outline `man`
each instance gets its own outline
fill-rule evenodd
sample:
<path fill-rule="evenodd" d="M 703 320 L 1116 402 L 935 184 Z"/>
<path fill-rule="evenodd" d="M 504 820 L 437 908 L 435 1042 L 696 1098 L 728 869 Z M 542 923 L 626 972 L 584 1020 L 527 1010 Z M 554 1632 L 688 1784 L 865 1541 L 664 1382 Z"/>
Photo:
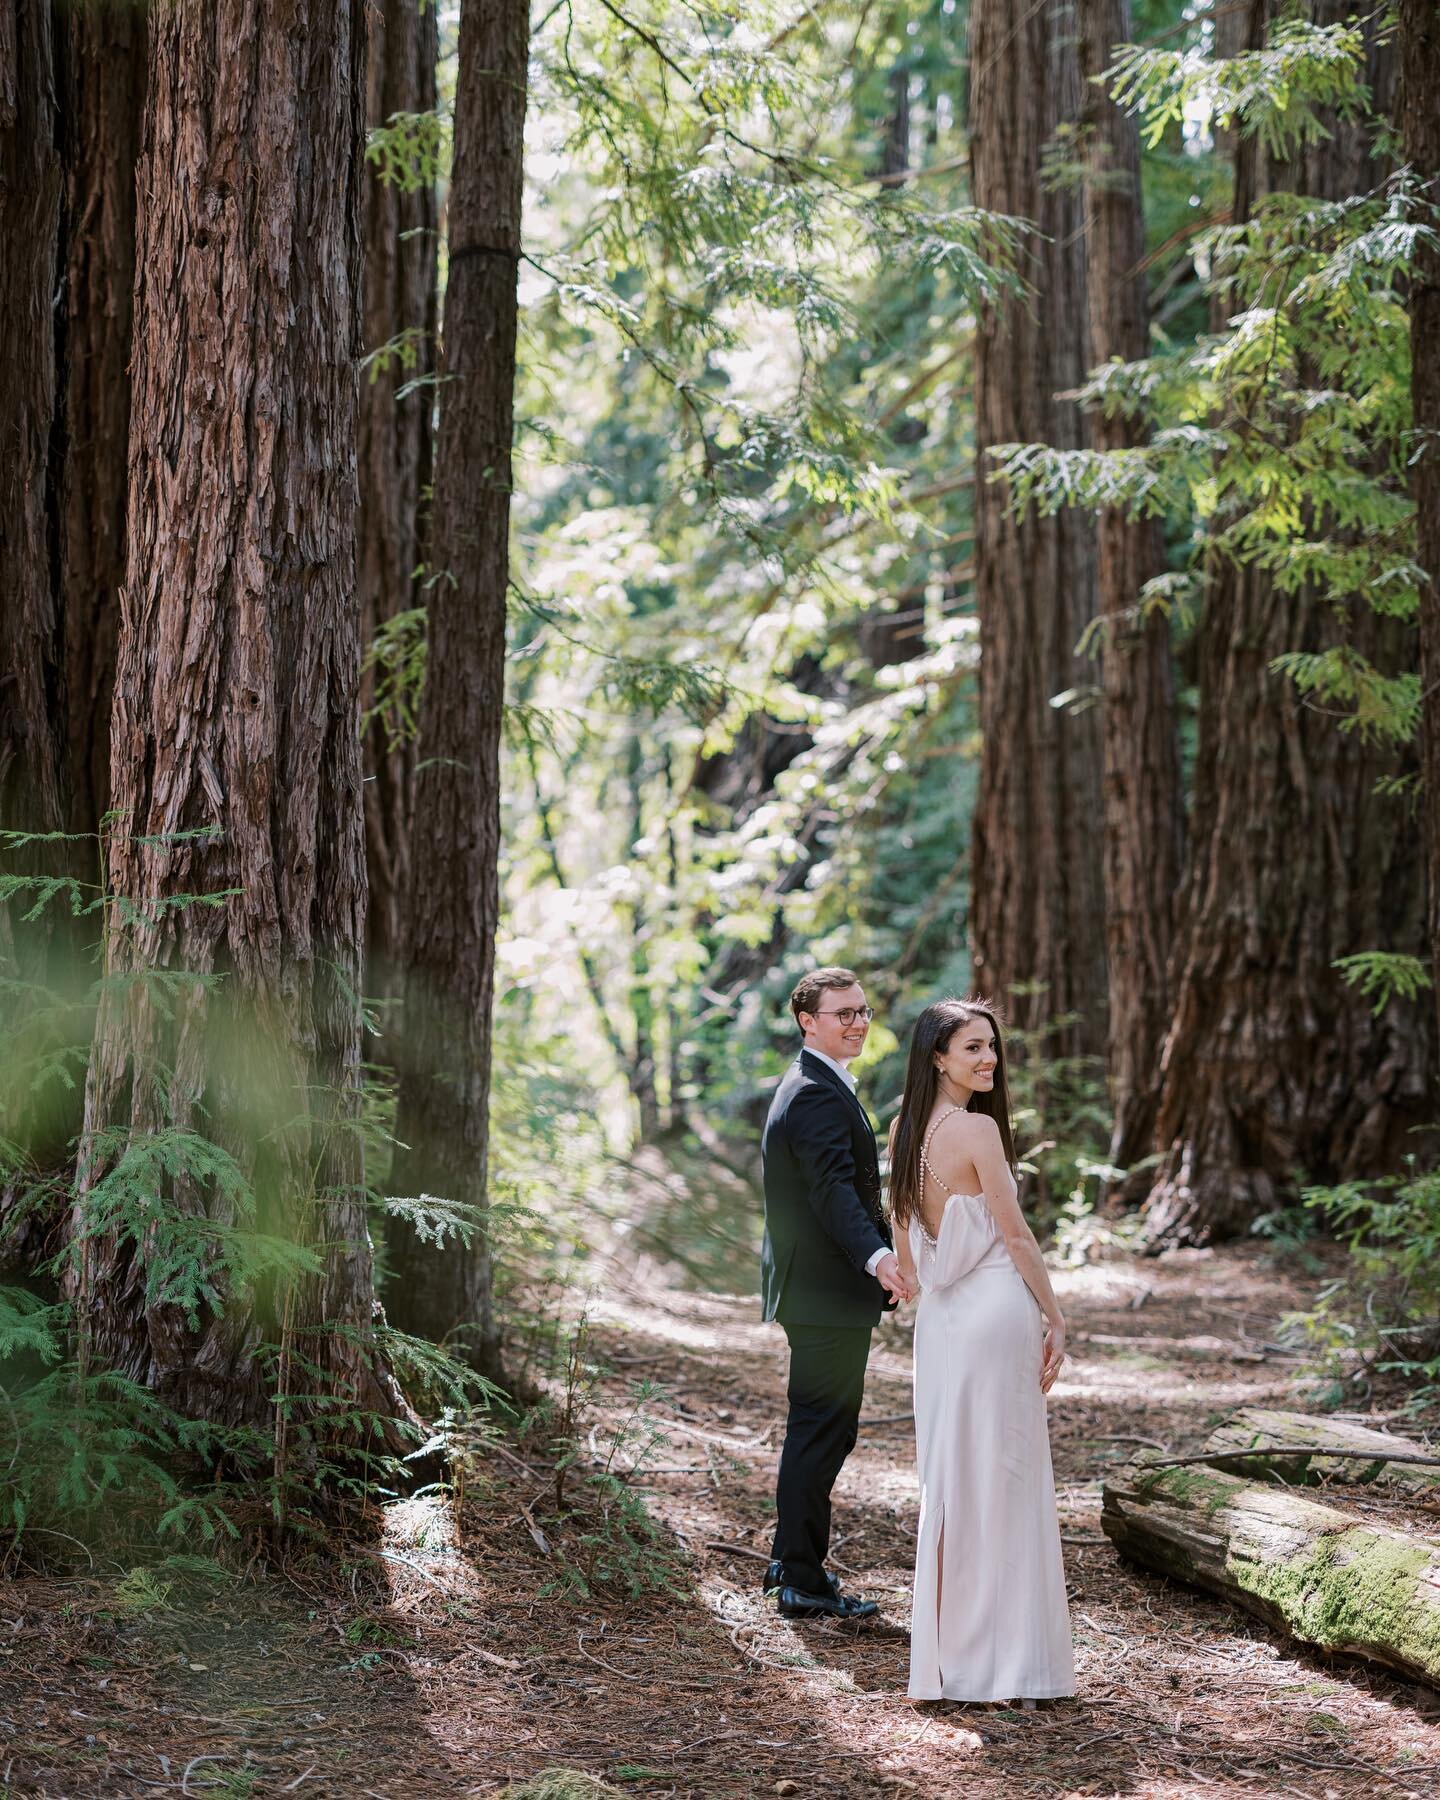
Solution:
<path fill-rule="evenodd" d="M 847 1065 L 864 1047 L 872 1012 L 854 972 L 827 966 L 803 977 L 790 998 L 804 1046 L 774 1095 L 761 1141 L 766 1225 L 762 1254 L 764 1318 L 781 1322 L 790 1345 L 788 1422 L 777 1479 L 777 1526 L 765 1588 L 778 1591 L 780 1613 L 793 1617 L 869 1618 L 879 1611 L 874 1602 L 843 1594 L 824 1566 L 829 1545 L 832 1487 L 856 1439 L 871 1333 L 882 1312 L 908 1297 L 883 1214 L 876 1140 Z"/>

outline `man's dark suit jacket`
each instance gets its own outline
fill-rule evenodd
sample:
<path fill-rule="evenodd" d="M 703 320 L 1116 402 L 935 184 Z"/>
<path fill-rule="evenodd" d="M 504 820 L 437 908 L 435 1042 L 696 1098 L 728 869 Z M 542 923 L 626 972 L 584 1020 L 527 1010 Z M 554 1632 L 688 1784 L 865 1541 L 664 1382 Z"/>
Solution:
<path fill-rule="evenodd" d="M 877 1143 L 866 1113 L 845 1082 L 825 1063 L 803 1049 L 775 1092 L 761 1140 L 766 1226 L 762 1251 L 763 1317 L 790 1325 L 872 1327 L 893 1303 L 864 1266 L 878 1248 L 892 1246 L 891 1232 L 882 1214 Z"/>

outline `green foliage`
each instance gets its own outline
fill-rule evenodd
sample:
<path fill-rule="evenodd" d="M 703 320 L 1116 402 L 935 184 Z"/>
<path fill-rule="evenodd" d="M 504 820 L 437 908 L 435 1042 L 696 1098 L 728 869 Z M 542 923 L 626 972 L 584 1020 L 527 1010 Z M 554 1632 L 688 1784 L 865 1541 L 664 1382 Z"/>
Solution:
<path fill-rule="evenodd" d="M 436 182 L 448 169 L 452 120 L 444 111 L 416 113 L 397 112 L 369 131 L 366 148 L 366 160 L 375 170 L 380 180 L 408 193 Z"/>
<path fill-rule="evenodd" d="M 1078 1239 L 1080 1221 L 1093 1212 L 1104 1186 L 1123 1172 L 1110 1169 L 1106 1161 L 1110 1129 L 1110 1112 L 1104 1065 L 1096 1058 L 1056 1055 L 1051 1041 L 1075 1022 L 1060 1014 L 1035 1031 L 1006 1028 L 1005 1039 L 1020 1172 L 1033 1178 L 1028 1192 L 1042 1209 L 1035 1225 L 1047 1228 L 1063 1206 L 1068 1209 L 1072 1243 Z"/>
<path fill-rule="evenodd" d="M 93 1165 L 105 1171 L 88 1189 L 65 1255 L 78 1266 L 89 1245 L 111 1237 L 134 1246 L 144 1267 L 146 1307 L 172 1305 L 180 1309 L 192 1330 L 199 1326 L 202 1309 L 219 1312 L 237 1299 L 248 1301 L 260 1281 L 292 1282 L 320 1272 L 321 1263 L 311 1247 L 256 1228 L 257 1206 L 252 1184 L 227 1150 L 193 1130 L 171 1127 L 148 1133 L 122 1128 L 92 1132 L 85 1147 Z M 201 1193 L 215 1212 L 195 1205 Z"/>
<path fill-rule="evenodd" d="M 1294 1319 L 1313 1343 L 1331 1353 L 1361 1354 L 1362 1365 L 1402 1377 L 1410 1392 L 1410 1405 L 1417 1409 L 1434 1407 L 1440 1391 L 1440 1172 L 1413 1165 L 1408 1173 L 1393 1177 L 1305 1189 L 1302 1198 L 1330 1231 L 1348 1245 L 1352 1259 L 1345 1275 L 1322 1288 L 1313 1310 Z"/>
<path fill-rule="evenodd" d="M 1276 672 L 1288 675 L 1301 695 L 1324 702 L 1338 712 L 1339 729 L 1401 744 L 1412 742 L 1418 730 L 1421 694 L 1418 673 L 1409 671 L 1393 676 L 1384 675 L 1351 646 L 1337 645 L 1320 652 L 1290 652 L 1276 658 L 1271 666 Z"/>
<path fill-rule="evenodd" d="M 1374 1001 L 1373 1010 L 1378 1017 L 1394 999 L 1413 1000 L 1433 985 L 1430 973 L 1418 959 L 1410 955 L 1386 952 L 1364 952 L 1339 959 L 1335 966 L 1342 971 L 1347 982 L 1357 987 L 1364 996 Z"/>
<path fill-rule="evenodd" d="M 380 1208 L 390 1216 L 405 1219 L 421 1242 L 438 1246 L 453 1238 L 467 1245 L 487 1229 L 486 1213 L 473 1205 L 436 1195 L 402 1196 L 387 1194 L 377 1198 Z"/>
<path fill-rule="evenodd" d="M 716 993 L 733 985 L 732 957 L 762 948 L 815 893 L 797 888 L 790 870 L 832 849 L 805 826 L 818 804 L 844 819 L 870 783 L 878 812 L 899 744 L 943 695 L 969 650 L 944 613 L 962 602 L 949 574 L 970 513 L 967 483 L 952 478 L 955 400 L 946 376 L 977 304 L 1013 290 L 1017 226 L 974 210 L 958 175 L 902 186 L 873 179 L 900 57 L 925 76 L 937 101 L 937 156 L 947 159 L 965 72 L 954 21 L 938 5 L 916 16 L 913 33 L 857 4 L 823 20 L 731 3 L 683 9 L 660 0 L 616 10 L 575 0 L 537 34 L 521 416 L 552 422 L 523 439 L 516 500 L 517 613 L 513 647 L 508 831 L 513 939 L 501 945 L 502 977 L 519 981 L 536 1025 L 582 1017 L 599 1038 L 616 1111 L 633 1105 L 648 1042 L 657 1103 L 673 1113 L 702 1078 L 712 1099 L 734 1086 L 735 1057 L 749 1054 L 699 988 L 708 969 Z M 803 754 L 765 806 L 707 793 L 707 770 L 784 734 Z M 914 659 L 882 690 L 856 636 L 881 607 L 925 616 L 933 637 L 914 631 Z M 584 1050 L 572 1065 L 598 1079 Z"/>
<path fill-rule="evenodd" d="M 19 1287 L 0 1287 L 0 1363 L 15 1358 L 42 1365 L 53 1365 L 62 1359 L 64 1352 L 64 1333 L 67 1311 L 64 1307 L 46 1304 L 38 1295 Z"/>
<path fill-rule="evenodd" d="M 496 1800 L 605 1800 L 622 1792 L 582 1771 L 559 1768 L 545 1770 L 526 1780 L 508 1785 L 497 1794 Z"/>
<path fill-rule="evenodd" d="M 643 1481 L 645 1470 L 670 1441 L 645 1409 L 664 1400 L 663 1389 L 645 1380 L 632 1385 L 629 1404 L 617 1420 L 605 1424 L 597 1415 L 601 1369 L 590 1352 L 588 1321 L 583 1313 L 555 1335 L 549 1385 L 540 1399 L 519 1421 L 523 1434 L 541 1447 L 553 1472 L 552 1510 L 544 1531 L 527 1510 L 532 1537 L 555 1564 L 539 1595 L 563 1594 L 586 1597 L 604 1589 L 634 1597 L 680 1585 L 684 1557 L 647 1510 Z"/>
<path fill-rule="evenodd" d="M 171 1597 L 178 1590 L 186 1601 L 200 1587 L 212 1590 L 231 1579 L 224 1567 L 212 1559 L 179 1552 L 165 1556 L 155 1564 L 133 1567 L 116 1585 L 111 1594 L 111 1606 L 121 1617 L 132 1618 L 170 1609 Z"/>
<path fill-rule="evenodd" d="M 1092 1162 L 1076 1158 L 1077 1183 L 1054 1215 L 1052 1254 L 1063 1266 L 1076 1267 L 1111 1256 L 1139 1250 L 1143 1245 L 1143 1221 L 1138 1213 L 1107 1215 L 1099 1203 L 1100 1192 L 1127 1172 L 1103 1162 Z"/>
<path fill-rule="evenodd" d="M 555 1592 L 589 1597 L 598 1590 L 609 1590 L 632 1596 L 670 1590 L 679 1585 L 683 1575 L 683 1559 L 674 1542 L 650 1514 L 643 1495 L 615 1475 L 592 1474 L 586 1477 L 584 1496 L 571 1521 L 578 1527 L 555 1577 L 540 1588 L 540 1598 Z"/>
<path fill-rule="evenodd" d="M 1246 223 L 1209 234 L 1210 292 L 1236 309 L 1225 330 L 1134 364 L 1113 362 L 1094 372 L 1081 397 L 1103 412 L 1133 414 L 1150 428 L 1143 445 L 1109 452 L 1058 449 L 1039 444 L 999 446 L 990 479 L 1007 481 L 1016 509 L 1119 508 L 1133 515 L 1160 514 L 1188 538 L 1192 571 L 1210 575 L 1219 561 L 1262 568 L 1278 591 L 1307 594 L 1342 624 L 1357 608 L 1407 620 L 1415 617 L 1421 578 L 1414 557 L 1414 522 L 1410 496 L 1409 326 L 1403 297 L 1419 250 L 1440 240 L 1403 174 L 1379 192 L 1327 203 L 1287 193 L 1272 194 Z M 1308 699 L 1334 713 L 1341 728 L 1403 745 L 1415 735 L 1420 695 L 1414 670 L 1380 670 L 1351 642 L 1282 654 L 1273 665 Z"/>
<path fill-rule="evenodd" d="M 0 1529 L 19 1539 L 29 1532 L 57 1533 L 74 1541 L 152 1534 L 205 1545 L 238 1535 L 230 1510 L 233 1494 L 214 1484 L 188 1485 L 183 1470 L 223 1458 L 236 1468 L 253 1468 L 266 1447 L 253 1433 L 226 1431 L 181 1417 L 142 1386 L 109 1371 L 86 1372 L 67 1357 L 68 1310 L 60 1307 L 37 1309 L 22 1289 L 0 1289 L 0 1317 L 26 1316 L 31 1330 L 17 1343 L 27 1359 L 50 1367 L 44 1373 L 24 1375 L 24 1361 L 6 1357 L 0 1428 Z"/>
<path fill-rule="evenodd" d="M 1217 57 L 1203 44 L 1172 51 L 1135 44 L 1121 46 L 1114 66 L 1105 74 L 1111 93 L 1120 104 L 1145 116 L 1145 137 L 1154 147 L 1171 127 L 1198 113 L 1218 126 L 1257 136 L 1273 156 L 1289 155 L 1298 145 L 1329 135 L 1322 115 L 1328 110 L 1341 117 L 1354 116 L 1366 103 L 1364 38 L 1356 21 L 1320 26 L 1299 17 L 1278 22 L 1264 47 L 1229 58 Z"/>
<path fill-rule="evenodd" d="M 373 674 L 373 703 L 361 721 L 365 731 L 378 718 L 384 725 L 390 750 L 415 739 L 418 733 L 419 704 L 424 682 L 426 640 L 424 607 L 404 609 L 382 623 L 366 652 L 361 672 Z"/>
<path fill-rule="evenodd" d="M 424 327 L 406 327 L 384 343 L 373 349 L 361 359 L 360 367 L 372 385 L 383 375 L 395 370 L 407 372 L 417 369 L 424 358 L 430 335 Z M 423 374 L 410 381 L 398 383 L 395 389 L 396 403 L 400 402 L 422 387 L 435 385 L 437 377 Z"/>
<path fill-rule="evenodd" d="M 177 969 L 115 970 L 98 978 L 88 951 L 75 961 L 60 940 L 49 961 L 54 984 L 8 979 L 3 990 L 15 1022 L 0 1052 L 0 1093 L 25 1095 L 84 1064 L 98 1003 L 142 1003 L 149 1018 L 170 1022 L 205 1007 L 209 1089 L 180 1086 L 159 1063 L 150 1071 L 156 1112 L 178 1091 L 189 1116 L 148 1129 L 101 1125 L 66 1140 L 48 1113 L 21 1113 L 17 1138 L 0 1141 L 0 1177 L 7 1190 L 2 1249 L 19 1242 L 31 1281 L 48 1294 L 101 1255 L 130 1270 L 127 1304 L 173 1333 L 230 1324 L 239 1369 L 256 1371 L 255 1422 L 224 1426 L 186 1416 L 151 1389 L 101 1364 L 108 1328 L 80 1330 L 69 1304 L 14 1285 L 0 1287 L 0 1529 L 18 1539 L 153 1547 L 170 1541 L 215 1550 L 266 1518 L 284 1530 L 321 1533 L 338 1503 L 362 1503 L 404 1469 L 374 1445 L 422 1435 L 412 1418 L 397 1420 L 359 1404 L 335 1372 L 385 1356 L 428 1399 L 455 1408 L 486 1404 L 493 1392 L 438 1346 L 314 1315 L 296 1304 L 324 1272 L 318 1239 L 331 1199 L 317 1171 L 334 1133 L 382 1142 L 384 1119 L 354 1116 L 319 1087 L 297 1093 L 291 1068 L 251 1017 L 230 1004 L 222 980 Z M 443 1200 L 393 1203 L 438 1236 L 475 1233 L 479 1221 Z M 215 1097 L 227 1107 L 229 1142 L 208 1129 Z M 10 883 L 11 902 L 35 909 L 35 885 Z M 119 919 L 113 897 L 102 893 L 82 911 Z M 55 883 L 42 898 L 67 913 L 70 888 Z M 136 1581 L 135 1605 L 159 1604 L 158 1594 Z M 49 1236 L 49 1255 L 24 1247 Z M 341 1003 L 361 1007 L 339 984 Z M 72 1102 L 67 1131 L 80 1123 Z"/>

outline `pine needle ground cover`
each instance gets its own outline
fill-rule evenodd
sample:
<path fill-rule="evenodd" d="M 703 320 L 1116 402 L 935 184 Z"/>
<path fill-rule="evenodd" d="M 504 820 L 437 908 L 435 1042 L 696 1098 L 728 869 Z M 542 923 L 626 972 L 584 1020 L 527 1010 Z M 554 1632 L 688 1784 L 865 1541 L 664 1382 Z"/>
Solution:
<path fill-rule="evenodd" d="M 873 1357 L 861 1441 L 837 1492 L 837 1563 L 846 1581 L 882 1600 L 882 1622 L 867 1633 L 782 1621 L 760 1595 L 784 1394 L 779 1335 L 756 1323 L 750 1300 L 687 1287 L 656 1255 L 609 1254 L 591 1308 L 587 1353 L 601 1372 L 587 1399 L 561 1509 L 554 1507 L 556 1439 L 540 1429 L 469 1456 L 456 1493 L 429 1492 L 394 1505 L 328 1564 L 305 1557 L 208 1581 L 184 1563 L 137 1571 L 75 1559 L 65 1579 L 13 1566 L 0 1625 L 0 1778 L 9 1792 L 69 1799 L 166 1794 L 427 1797 L 565 1792 L 564 1769 L 635 1795 L 731 1800 L 768 1795 L 1137 1795 L 1169 1800 L 1195 1795 L 1424 1796 L 1440 1781 L 1440 1697 L 1364 1666 L 1307 1656 L 1233 1609 L 1120 1564 L 1099 1531 L 1100 1480 L 1146 1444 L 1180 1452 L 1236 1407 L 1314 1404 L 1307 1361 L 1278 1347 L 1282 1314 L 1309 1304 L 1323 1274 L 1281 1270 L 1256 1246 L 1092 1263 L 1059 1276 L 1075 1349 L 1051 1413 L 1082 1698 L 1030 1713 L 905 1703 L 907 1586 L 916 1504 L 905 1329 L 887 1326 Z M 582 1490 L 587 1467 L 609 1455 L 613 1472 L 638 1457 L 665 1587 L 629 1593 L 622 1578 L 580 1589 L 568 1580 L 602 1516 Z M 647 1382 L 644 1437 L 634 1430 L 637 1385 Z M 1377 1391 L 1369 1422 L 1391 1417 Z"/>

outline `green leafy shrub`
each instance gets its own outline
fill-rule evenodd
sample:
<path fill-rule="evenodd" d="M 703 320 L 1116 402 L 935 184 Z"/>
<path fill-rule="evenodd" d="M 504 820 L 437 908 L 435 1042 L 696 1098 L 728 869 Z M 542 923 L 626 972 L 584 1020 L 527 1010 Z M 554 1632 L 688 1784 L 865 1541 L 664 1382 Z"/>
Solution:
<path fill-rule="evenodd" d="M 555 1561 L 553 1571 L 539 1592 L 587 1596 L 602 1589 L 634 1596 L 680 1586 L 684 1577 L 684 1555 L 648 1511 L 643 1476 L 671 1441 L 647 1409 L 665 1398 L 662 1387 L 645 1379 L 631 1384 L 628 1404 L 618 1419 L 606 1425 L 597 1417 L 598 1384 L 605 1370 L 591 1352 L 588 1320 L 583 1314 L 560 1336 L 557 1361 L 542 1397 L 520 1421 L 523 1434 L 543 1450 L 553 1474 L 550 1516 L 543 1533 L 532 1519 L 532 1529 Z"/>
<path fill-rule="evenodd" d="M 298 1315 L 295 1296 L 318 1286 L 328 1193 L 319 1176 L 304 1180 L 331 1131 L 352 1132 L 373 1159 L 388 1127 L 386 1096 L 371 1092 L 358 1112 L 313 1089 L 297 1096 L 253 1020 L 228 1003 L 223 978 L 173 968 L 97 973 L 92 952 L 66 922 L 100 920 L 115 904 L 101 886 L 64 875 L 0 872 L 0 927 L 32 928 L 26 957 L 0 966 L 7 1029 L 0 1039 L 0 1098 L 9 1135 L 0 1139 L 0 1266 L 25 1273 L 0 1289 L 0 1532 L 19 1545 L 153 1549 L 177 1544 L 212 1552 L 261 1530 L 323 1534 L 338 1507 L 363 1506 L 408 1476 L 396 1442 L 431 1450 L 419 1421 L 397 1404 L 397 1416 L 359 1404 L 335 1371 L 364 1363 L 398 1372 L 421 1405 L 459 1410 L 485 1406 L 494 1391 L 439 1347 L 375 1325 Z M 113 1367 L 65 1296 L 89 1256 L 117 1255 L 137 1281 L 128 1304 L 196 1331 L 233 1313 L 241 1367 L 260 1371 L 263 1399 L 237 1424 L 189 1418 L 148 1385 Z M 247 1109 L 225 1143 L 212 1134 L 206 1094 L 173 1084 L 188 1110 L 184 1121 L 166 1115 L 167 1079 L 157 1079 L 154 1127 L 80 1130 L 79 1088 L 100 996 L 137 987 L 150 1014 L 167 1020 L 203 996 L 216 1084 Z M 435 1241 L 480 1230 L 485 1222 L 435 1196 L 384 1199 L 371 1192 L 371 1209 L 401 1213 Z M 0 832 L 0 853 L 30 853 L 32 837 Z M 213 905 L 217 895 L 173 896 L 167 906 Z"/>
<path fill-rule="evenodd" d="M 1321 1289 L 1314 1308 L 1292 1320 L 1317 1347 L 1342 1361 L 1341 1353 L 1360 1353 L 1362 1374 L 1368 1369 L 1400 1377 L 1406 1385 L 1412 1410 L 1431 1410 L 1440 1402 L 1440 1171 L 1412 1167 L 1405 1175 L 1303 1190 L 1303 1201 L 1350 1250 L 1351 1268 Z"/>

